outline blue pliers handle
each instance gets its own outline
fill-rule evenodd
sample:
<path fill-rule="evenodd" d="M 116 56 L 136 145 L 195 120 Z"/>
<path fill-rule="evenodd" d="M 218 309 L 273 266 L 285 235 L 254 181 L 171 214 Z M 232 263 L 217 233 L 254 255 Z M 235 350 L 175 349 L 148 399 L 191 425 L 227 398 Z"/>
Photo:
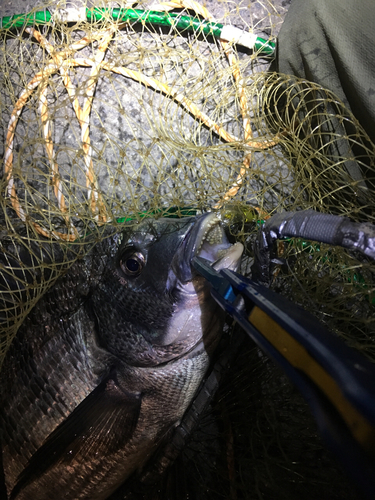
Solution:
<path fill-rule="evenodd" d="M 337 456 L 364 497 L 374 499 L 375 491 L 375 366 L 362 355 L 330 332 L 314 317 L 282 296 L 265 287 L 230 270 L 224 269 L 218 272 L 204 258 L 194 257 L 193 265 L 197 272 L 207 279 L 212 285 L 211 294 L 218 303 L 247 333 L 260 348 L 270 357 L 277 362 L 300 391 L 309 404 L 321 433 L 327 444 Z"/>

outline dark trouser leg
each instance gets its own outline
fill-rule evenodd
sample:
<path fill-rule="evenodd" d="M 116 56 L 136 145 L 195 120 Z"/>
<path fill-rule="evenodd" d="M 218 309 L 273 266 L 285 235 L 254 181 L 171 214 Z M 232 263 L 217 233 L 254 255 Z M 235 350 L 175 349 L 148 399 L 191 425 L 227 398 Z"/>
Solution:
<path fill-rule="evenodd" d="M 375 143 L 375 38 L 374 34 L 375 18 L 375 4 L 372 0 L 293 0 L 279 34 L 277 56 L 271 66 L 271 70 L 292 75 L 312 81 L 331 91 L 340 98 L 366 131 L 371 140 Z M 339 163 L 344 169 L 337 179 L 354 186 L 350 190 L 361 204 L 373 205 L 367 189 L 374 190 L 374 160 L 373 145 L 364 139 L 357 139 L 357 127 L 347 120 L 343 120 L 333 101 L 326 106 L 329 119 L 317 116 L 316 121 L 321 120 L 320 133 L 327 138 L 329 143 L 325 149 L 326 158 Z M 317 174 L 325 168 L 325 163 L 313 162 Z M 353 139 L 347 140 L 347 135 Z"/>
<path fill-rule="evenodd" d="M 375 5 L 374 0 L 307 0 L 294 0 L 291 5 L 279 34 L 277 57 L 271 67 L 273 71 L 290 74 L 313 81 L 335 93 L 353 113 L 368 134 L 371 140 L 375 143 Z"/>

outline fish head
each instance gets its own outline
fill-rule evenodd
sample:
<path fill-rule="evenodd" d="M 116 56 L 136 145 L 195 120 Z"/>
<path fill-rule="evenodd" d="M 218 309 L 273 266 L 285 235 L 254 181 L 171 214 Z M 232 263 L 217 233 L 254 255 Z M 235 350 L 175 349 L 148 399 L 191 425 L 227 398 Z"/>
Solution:
<path fill-rule="evenodd" d="M 234 270 L 238 268 L 243 250 L 242 244 L 237 243 L 233 245 L 229 242 L 219 219 L 215 214 L 209 213 L 198 217 L 181 219 L 162 218 L 155 220 L 147 220 L 119 234 L 116 250 L 91 299 L 98 326 L 97 330 L 100 345 L 130 365 L 141 366 L 155 366 L 185 356 L 192 356 L 203 349 L 207 351 L 213 348 L 220 336 L 224 323 L 224 313 L 211 296 L 209 283 L 192 268 L 192 258 L 199 255 L 212 262 L 215 269 L 228 268 Z"/>
<path fill-rule="evenodd" d="M 195 218 L 147 220 L 118 232 L 109 226 L 107 236 L 93 246 L 90 234 L 88 238 L 90 249 L 36 305 L 27 324 L 21 326 L 16 349 L 6 359 L 9 383 L 2 401 L 9 400 L 4 413 L 0 410 L 0 428 L 6 430 L 8 444 L 0 450 L 5 466 L 6 484 L 12 498 L 20 500 L 32 498 L 61 498 L 61 490 L 67 499 L 86 498 L 101 500 L 108 498 L 136 469 L 141 469 L 152 453 L 180 420 L 195 394 L 209 365 L 210 355 L 219 339 L 224 325 L 224 313 L 211 296 L 209 283 L 192 268 L 192 259 L 196 256 L 207 258 L 217 270 L 225 267 L 236 270 L 242 254 L 242 244 L 230 245 L 218 218 L 212 213 Z M 22 412 L 13 417 L 14 408 L 22 408 Z"/>

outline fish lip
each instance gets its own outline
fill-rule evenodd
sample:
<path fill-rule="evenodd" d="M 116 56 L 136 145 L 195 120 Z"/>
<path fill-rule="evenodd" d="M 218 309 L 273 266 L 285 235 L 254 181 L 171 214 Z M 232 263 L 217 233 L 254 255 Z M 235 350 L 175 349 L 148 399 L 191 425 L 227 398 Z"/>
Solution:
<path fill-rule="evenodd" d="M 192 260 L 195 256 L 199 256 L 204 253 L 203 257 L 210 261 L 217 270 L 226 267 L 234 270 L 237 266 L 243 251 L 242 243 L 230 244 L 221 225 L 221 221 L 215 213 L 207 213 L 202 215 L 190 229 L 185 238 L 179 251 L 176 255 L 177 259 L 174 265 L 172 264 L 173 269 L 176 275 L 183 284 L 192 280 L 197 273 L 192 266 Z M 212 244 L 208 242 L 206 238 L 210 232 L 214 227 L 219 227 L 221 231 L 221 240 Z M 203 247 L 207 243 L 206 248 Z"/>
<path fill-rule="evenodd" d="M 211 266 L 217 271 L 223 269 L 227 269 L 236 270 L 238 266 L 239 262 L 244 250 L 243 244 L 239 242 L 234 243 L 236 244 L 231 245 L 225 253 L 217 260 Z"/>

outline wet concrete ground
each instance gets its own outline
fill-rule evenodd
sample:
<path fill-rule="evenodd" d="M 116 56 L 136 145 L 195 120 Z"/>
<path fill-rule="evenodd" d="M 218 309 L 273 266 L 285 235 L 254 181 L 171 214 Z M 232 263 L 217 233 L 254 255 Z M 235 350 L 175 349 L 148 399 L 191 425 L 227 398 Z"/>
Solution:
<path fill-rule="evenodd" d="M 264 6 L 267 0 L 263 3 L 256 1 L 249 1 L 248 3 L 251 8 L 248 9 L 247 16 L 244 16 L 245 10 L 241 10 L 241 15 L 245 18 L 249 25 L 253 26 L 255 31 L 266 35 L 277 34 L 278 27 L 290 4 L 292 0 L 273 0 L 274 15 L 275 21 L 280 15 L 278 26 L 271 34 L 269 19 L 270 19 Z M 41 4 L 41 1 L 34 2 L 23 0 L 0 0 L 0 17 L 26 12 L 36 6 Z M 217 18 L 221 17 L 223 12 L 222 3 L 215 0 L 207 0 L 206 4 L 209 9 Z M 280 479 L 280 495 L 278 498 L 286 498 L 287 487 L 281 483 L 284 473 L 282 467 L 286 467 L 283 462 L 280 472 L 277 468 L 272 470 L 274 476 Z M 306 453 L 306 447 L 303 439 L 300 439 L 300 458 L 302 464 Z M 305 490 L 306 496 L 300 496 L 300 498 L 307 498 L 310 500 L 313 498 L 323 498 L 322 496 L 315 495 L 314 492 L 309 493 Z M 301 436 L 307 427 L 304 416 L 301 420 Z M 276 385 L 275 394 L 279 391 L 279 379 L 275 376 L 272 382 Z M 319 464 L 310 450 L 312 458 L 307 464 L 314 463 L 318 470 Z M 287 415 L 292 420 L 296 419 L 295 414 L 291 413 Z M 314 469 L 310 466 L 308 474 L 314 474 Z M 245 6 L 245 2 L 237 2 L 237 5 Z M 328 493 L 324 498 L 334 498 Z M 320 467 L 322 470 L 325 466 L 325 462 Z M 239 27 L 241 27 L 242 20 L 239 20 Z M 294 425 L 292 421 L 291 428 L 295 429 Z M 344 497 L 349 498 L 350 493 Z M 304 482 L 303 477 L 299 482 Z M 321 479 L 319 475 L 317 482 Z M 323 463 L 324 456 L 323 459 L 319 458 Z"/>

